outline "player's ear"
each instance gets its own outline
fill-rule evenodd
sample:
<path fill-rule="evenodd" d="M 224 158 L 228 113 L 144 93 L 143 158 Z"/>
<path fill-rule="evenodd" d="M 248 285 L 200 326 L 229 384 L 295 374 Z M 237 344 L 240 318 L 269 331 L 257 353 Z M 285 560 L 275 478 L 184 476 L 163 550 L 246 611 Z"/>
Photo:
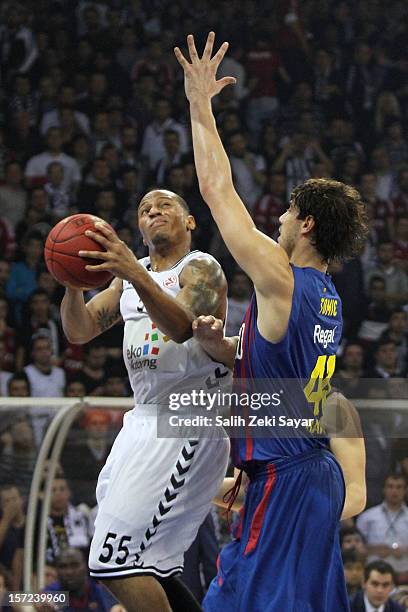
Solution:
<path fill-rule="evenodd" d="M 314 230 L 315 226 L 315 221 L 313 216 L 309 215 L 305 217 L 306 218 L 302 221 L 301 232 L 303 234 L 308 234 Z"/>
<path fill-rule="evenodd" d="M 186 219 L 186 228 L 191 231 L 195 230 L 196 228 L 196 222 L 193 216 L 192 215 L 188 215 Z"/>

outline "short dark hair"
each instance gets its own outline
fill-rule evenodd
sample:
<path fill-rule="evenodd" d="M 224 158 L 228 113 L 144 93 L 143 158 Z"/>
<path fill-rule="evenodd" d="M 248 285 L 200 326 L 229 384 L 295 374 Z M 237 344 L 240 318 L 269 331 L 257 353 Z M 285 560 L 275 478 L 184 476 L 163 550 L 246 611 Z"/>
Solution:
<path fill-rule="evenodd" d="M 342 544 L 345 537 L 351 535 L 356 535 L 354 534 L 360 535 L 363 541 L 365 541 L 363 535 L 359 529 L 355 526 L 350 526 L 348 527 L 342 527 L 340 531 L 340 543 Z"/>
<path fill-rule="evenodd" d="M 185 210 L 188 215 L 191 215 L 191 212 L 189 206 L 185 200 L 179 195 L 174 192 L 170 192 L 174 194 L 175 198 L 180 205 Z M 161 191 L 166 189 L 163 187 L 152 186 L 149 190 L 148 194 L 149 193 L 153 191 Z M 182 168 L 184 167 L 180 164 L 173 166 L 169 169 L 178 168 Z M 142 198 L 138 205 L 138 209 L 143 199 L 143 198 Z"/>
<path fill-rule="evenodd" d="M 22 372 L 17 372 L 13 374 L 12 375 L 8 380 L 7 383 L 7 389 L 8 393 L 10 393 L 11 385 L 14 381 L 24 381 L 27 385 L 28 390 L 30 397 L 31 395 L 31 386 L 30 381 L 26 373 L 24 371 Z"/>
<path fill-rule="evenodd" d="M 408 483 L 407 476 L 403 473 L 401 473 L 391 472 L 387 474 L 384 479 L 384 484 L 385 486 L 386 481 L 390 479 L 395 480 L 403 480 L 406 486 Z"/>
<path fill-rule="evenodd" d="M 375 560 L 366 565 L 364 569 L 364 581 L 368 580 L 371 572 L 376 571 L 382 574 L 391 574 L 394 585 L 396 582 L 396 574 L 394 568 L 388 563 L 384 561 L 380 560 Z"/>
<path fill-rule="evenodd" d="M 313 216 L 315 223 L 312 239 L 312 244 L 326 262 L 335 260 L 344 261 L 358 255 L 364 246 L 368 231 L 366 211 L 359 192 L 352 187 L 341 182 L 330 179 L 318 178 L 308 180 L 294 189 L 292 193 L 293 204 L 299 209 L 298 219 L 304 219 L 308 216 Z"/>

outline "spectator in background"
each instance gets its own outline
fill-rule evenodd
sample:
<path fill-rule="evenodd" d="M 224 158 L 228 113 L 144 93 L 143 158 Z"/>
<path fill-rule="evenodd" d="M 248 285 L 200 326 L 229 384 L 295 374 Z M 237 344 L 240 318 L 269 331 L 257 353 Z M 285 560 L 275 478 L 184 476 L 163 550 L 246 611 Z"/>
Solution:
<path fill-rule="evenodd" d="M 234 178 L 234 182 L 237 191 L 247 207 L 251 211 L 262 193 L 264 187 L 266 183 L 265 168 L 266 170 L 264 156 L 254 154 L 249 151 L 246 137 L 241 131 L 229 134 L 226 144 Z"/>
<path fill-rule="evenodd" d="M 92 212 L 97 197 L 101 190 L 110 190 L 114 188 L 111 173 L 111 171 L 107 162 L 103 157 L 96 157 L 93 162 L 89 174 L 87 174 L 78 194 L 78 205 L 81 212 Z"/>
<path fill-rule="evenodd" d="M 53 364 L 52 344 L 49 336 L 39 335 L 33 337 L 31 348 L 32 362 L 25 366 L 24 370 L 30 382 L 32 394 L 33 397 L 62 397 L 65 386 L 65 371 Z"/>
<path fill-rule="evenodd" d="M 58 103 L 57 108 L 54 108 L 43 114 L 40 125 L 40 132 L 43 137 L 47 134 L 48 130 L 52 127 L 63 128 L 63 109 L 71 109 L 73 113 L 75 123 L 77 127 L 77 135 L 84 135 L 88 136 L 90 132 L 90 125 L 89 118 L 84 114 L 74 109 L 76 101 L 75 96 L 75 90 L 73 86 L 65 83 L 61 88 L 58 97 Z"/>
<path fill-rule="evenodd" d="M 376 190 L 377 182 L 376 176 L 371 173 L 366 173 L 361 176 L 359 187 L 360 193 L 365 204 L 370 206 L 370 212 L 374 222 L 373 224 L 381 239 L 384 240 L 388 239 L 393 235 L 394 231 L 393 206 L 390 200 L 384 200 L 379 198 Z"/>
<path fill-rule="evenodd" d="M 93 209 L 95 215 L 101 218 L 108 223 L 114 228 L 118 226 L 118 221 L 116 216 L 117 210 L 117 203 L 115 191 L 106 189 L 102 189 L 98 194 L 95 201 Z"/>
<path fill-rule="evenodd" d="M 47 561 L 53 563 L 63 550 L 69 547 L 74 546 L 79 548 L 86 553 L 90 542 L 90 536 L 88 520 L 87 516 L 84 512 L 72 505 L 71 501 L 71 492 L 68 486 L 66 479 L 62 477 L 56 477 L 52 486 L 50 509 L 48 520 L 46 557 Z"/>
<path fill-rule="evenodd" d="M 1 216 L 7 219 L 14 229 L 22 219 L 26 210 L 27 200 L 27 191 L 22 187 L 23 175 L 21 165 L 17 162 L 11 162 L 6 165 L 5 184 L 0 187 L 0 206 Z"/>
<path fill-rule="evenodd" d="M 30 125 L 30 115 L 25 111 L 19 111 L 13 114 L 11 123 L 12 125 L 12 134 L 9 133 L 7 141 L 14 160 L 18 162 L 24 166 L 28 159 L 37 152 L 40 145 L 40 140 L 37 132 L 34 126 Z"/>
<path fill-rule="evenodd" d="M 170 83 L 172 79 L 172 70 L 167 57 L 163 53 L 163 46 L 161 40 L 157 37 L 152 37 L 147 43 L 144 57 L 135 63 L 131 70 L 131 79 L 137 82 L 142 75 L 148 75 L 153 77 L 159 89 L 163 91 Z"/>
<path fill-rule="evenodd" d="M 395 345 L 397 352 L 397 370 L 404 373 L 408 367 L 408 313 L 402 309 L 397 309 L 392 312 L 389 321 L 389 326 L 382 334 L 380 338 L 380 342 L 385 342 L 390 341 Z"/>
<path fill-rule="evenodd" d="M 197 535 L 190 547 L 184 554 L 184 570 L 180 577 L 187 586 L 198 602 L 201 602 L 211 582 L 217 573 L 217 569 L 216 562 L 219 551 L 219 547 L 215 532 L 214 522 L 211 514 L 208 514 L 198 531 Z"/>
<path fill-rule="evenodd" d="M 111 130 L 109 120 L 109 116 L 107 112 L 102 110 L 97 112 L 93 120 L 92 133 L 91 139 L 93 148 L 95 152 L 96 156 L 100 156 L 102 150 L 105 145 L 110 144 L 114 144 L 111 135 Z"/>
<path fill-rule="evenodd" d="M 48 197 L 49 210 L 56 222 L 68 215 L 71 211 L 71 198 L 70 194 L 63 185 L 64 179 L 64 166 L 59 162 L 51 162 L 47 167 L 47 181 L 44 186 L 44 189 Z"/>
<path fill-rule="evenodd" d="M 367 552 L 363 536 L 359 529 L 353 525 L 354 526 L 346 527 L 342 526 L 340 532 L 340 538 L 341 548 L 342 554 L 351 550 L 358 552 L 361 555 L 365 557 L 367 554 Z"/>
<path fill-rule="evenodd" d="M 2 65 L 7 68 L 6 74 L 12 75 L 18 73 L 24 74 L 29 71 L 37 57 L 38 51 L 32 30 L 26 26 L 26 22 L 27 14 L 24 6 L 16 3 L 7 7 L 6 12 L 5 27 L 2 28 L 0 43 L 0 60 Z"/>
<path fill-rule="evenodd" d="M 81 174 L 80 169 L 75 159 L 63 152 L 62 145 L 62 136 L 60 128 L 53 127 L 48 129 L 46 136 L 46 142 L 47 148 L 41 153 L 30 158 L 25 169 L 25 176 L 28 187 L 32 187 L 35 184 L 42 184 L 46 182 L 47 176 L 47 167 L 52 162 L 60 162 L 64 167 L 64 178 L 63 185 L 66 190 L 74 192 L 81 181 Z"/>
<path fill-rule="evenodd" d="M 15 336 L 15 330 L 8 325 L 9 319 L 9 306 L 5 297 L 1 297 L 0 293 L 0 338 L 4 343 L 4 351 L 0 357 L 1 365 L 2 369 L 10 372 L 14 372 L 15 360 L 15 351 L 16 347 Z"/>
<path fill-rule="evenodd" d="M 80 170 L 82 176 L 85 176 L 85 172 L 88 168 L 92 161 L 92 150 L 90 140 L 84 136 L 77 136 L 73 141 L 70 148 L 73 159 L 75 160 Z"/>
<path fill-rule="evenodd" d="M 350 342 L 344 348 L 341 360 L 340 367 L 336 369 L 334 385 L 340 388 L 345 396 L 349 398 L 359 398 L 364 397 L 364 388 L 362 379 L 364 376 L 364 349 L 361 344 Z"/>
<path fill-rule="evenodd" d="M 138 142 L 138 131 L 136 125 L 127 125 L 123 127 L 121 135 L 120 160 L 121 167 L 131 167 L 136 169 L 143 176 L 145 172 L 144 164 L 141 158 L 140 149 Z"/>
<path fill-rule="evenodd" d="M 383 492 L 384 498 L 382 503 L 363 512 L 357 519 L 357 526 L 363 535 L 367 543 L 368 560 L 371 561 L 380 558 L 390 563 L 400 577 L 402 583 L 407 579 L 408 565 L 408 509 L 404 501 L 407 489 L 405 477 L 397 474 L 389 474 L 385 479 Z"/>
<path fill-rule="evenodd" d="M 11 224 L 8 219 L 0 216 L 0 251 L 6 259 L 10 260 L 14 259 L 17 246 L 14 230 Z"/>
<path fill-rule="evenodd" d="M 104 110 L 106 107 L 109 90 L 109 86 L 107 78 L 105 74 L 101 72 L 95 72 L 90 75 L 88 90 L 87 93 L 81 102 L 80 107 L 81 111 L 88 117 L 93 117 L 97 113 Z"/>
<path fill-rule="evenodd" d="M 316 51 L 314 65 L 314 76 L 313 81 L 314 97 L 324 110 L 326 115 L 330 117 L 340 110 L 343 104 L 344 86 L 343 78 L 340 72 L 336 67 L 334 61 L 334 57 L 325 49 L 321 48 Z"/>
<path fill-rule="evenodd" d="M 398 179 L 396 192 L 393 201 L 393 206 L 395 213 L 397 217 L 401 216 L 408 215 L 408 167 L 403 167 L 398 174 Z"/>
<path fill-rule="evenodd" d="M 351 600 L 351 612 L 371 612 L 375 611 L 390 612 L 404 612 L 404 608 L 389 598 L 395 586 L 395 573 L 392 565 L 383 561 L 374 561 L 366 566 L 364 570 L 364 578 L 363 591 L 355 594 Z"/>
<path fill-rule="evenodd" d="M 16 231 L 16 237 L 18 242 L 24 246 L 26 240 L 29 235 L 33 234 L 39 237 L 45 241 L 45 239 L 53 224 L 53 218 L 49 211 L 49 206 L 47 193 L 43 187 L 37 186 L 30 191 L 29 204 L 24 217 L 17 226 Z"/>
<path fill-rule="evenodd" d="M 0 255 L 0 295 L 4 296 L 6 292 L 6 286 L 9 278 L 10 272 L 10 263 L 2 257 Z"/>
<path fill-rule="evenodd" d="M 70 598 L 69 606 L 65 607 L 66 612 L 75 612 L 81 609 L 91 610 L 94 612 L 125 612 L 124 608 L 118 604 L 106 588 L 88 577 L 88 572 L 82 551 L 69 545 L 65 550 L 61 551 L 56 560 L 56 566 L 58 577 L 57 581 L 47 586 L 42 592 L 53 593 L 64 591 L 69 592 Z M 49 607 L 39 605 L 35 607 L 40 612 L 49 612 Z"/>
<path fill-rule="evenodd" d="M 82 420 L 82 427 L 73 430 L 66 443 L 61 458 L 61 463 L 66 477 L 69 482 L 77 502 L 86 503 L 90 508 L 96 505 L 95 493 L 97 480 L 101 469 L 105 463 L 111 449 L 112 444 L 111 417 L 109 411 L 93 409 L 87 411 Z"/>
<path fill-rule="evenodd" d="M 144 134 L 141 152 L 148 162 L 149 169 L 153 172 L 159 161 L 166 153 L 164 145 L 164 135 L 167 130 L 171 130 L 175 131 L 179 134 L 180 142 L 180 151 L 185 154 L 188 150 L 188 138 L 186 128 L 176 121 L 172 116 L 172 108 L 170 102 L 164 98 L 156 98 L 153 110 L 153 121 L 147 125 Z"/>
<path fill-rule="evenodd" d="M 32 292 L 27 302 L 23 318 L 23 323 L 19 326 L 17 339 L 18 345 L 16 360 L 17 369 L 22 369 L 28 362 L 28 348 L 35 337 L 41 336 L 49 339 L 52 347 L 52 355 L 54 363 L 60 358 L 64 345 L 64 337 L 59 323 L 53 319 L 51 312 L 51 304 L 49 296 L 46 290 L 39 288 Z"/>
<path fill-rule="evenodd" d="M 372 133 L 376 94 L 380 90 L 385 74 L 385 69 L 374 61 L 373 50 L 365 41 L 358 41 L 354 49 L 354 62 L 348 68 L 346 76 L 346 95 L 347 103 L 359 132 L 360 139 L 365 143 L 370 143 L 372 139 Z"/>
<path fill-rule="evenodd" d="M 180 164 L 182 160 L 182 154 L 180 148 L 180 138 L 178 132 L 171 130 L 167 130 L 164 134 L 163 141 L 165 152 L 163 156 L 158 162 L 153 175 L 153 184 L 166 187 L 164 181 L 166 174 L 171 167 Z"/>
<path fill-rule="evenodd" d="M 29 296 L 37 287 L 37 278 L 43 254 L 43 242 L 42 237 L 38 234 L 33 233 L 27 237 L 22 247 L 23 255 L 23 260 L 12 264 L 8 281 L 6 287 L 6 295 L 13 305 L 15 309 L 15 319 L 17 323 L 21 322 L 22 311 L 23 307 Z"/>
<path fill-rule="evenodd" d="M 235 270 L 229 284 L 228 309 L 226 332 L 227 336 L 233 336 L 238 335 L 241 325 L 244 316 L 249 304 L 252 290 L 252 284 L 249 278 L 241 269 Z"/>
<path fill-rule="evenodd" d="M 377 98 L 375 112 L 375 129 L 378 136 L 383 135 L 387 127 L 391 122 L 400 120 L 401 114 L 401 107 L 397 96 L 392 91 L 382 91 Z"/>
<path fill-rule="evenodd" d="M 361 143 L 355 140 L 354 127 L 352 122 L 348 119 L 342 116 L 338 116 L 333 118 L 330 124 L 328 132 L 328 137 L 324 145 L 324 150 L 331 160 L 336 171 L 341 167 L 349 156 L 356 156 L 362 163 L 365 159 L 365 154 Z"/>
<path fill-rule="evenodd" d="M 398 369 L 398 356 L 395 343 L 386 337 L 382 340 L 379 340 L 375 347 L 374 358 L 374 362 L 372 367 L 367 370 L 367 378 L 382 378 L 399 377 L 405 375 L 405 370 L 403 371 Z"/>
<path fill-rule="evenodd" d="M 9 397 L 31 397 L 31 388 L 29 380 L 27 376 L 24 372 L 16 372 L 11 376 L 7 382 L 7 389 Z"/>
<path fill-rule="evenodd" d="M 393 245 L 394 245 L 395 260 L 399 267 L 408 275 L 408 214 L 397 217 L 396 222 L 396 226 Z"/>
<path fill-rule="evenodd" d="M 82 381 L 85 386 L 87 395 L 102 395 L 107 373 L 106 368 L 106 347 L 97 341 L 94 341 L 87 344 L 84 348 L 85 349 L 84 362 L 78 378 Z"/>
<path fill-rule="evenodd" d="M 11 574 L 3 565 L 0 565 L 0 609 L 4 612 L 8 612 L 12 610 L 11 606 L 8 605 L 8 601 L 6 598 L 7 593 L 13 590 L 13 582 Z"/>
<path fill-rule="evenodd" d="M 379 244 L 378 249 L 378 262 L 376 266 L 367 268 L 366 275 L 366 283 L 368 283 L 373 276 L 383 278 L 385 283 L 386 296 L 386 300 L 390 307 L 397 307 L 408 303 L 408 278 L 404 271 L 400 269 L 394 260 L 394 247 L 392 242 L 388 241 Z"/>
<path fill-rule="evenodd" d="M 279 156 L 274 163 L 272 167 L 274 172 L 284 172 L 286 176 L 286 194 L 288 202 L 294 188 L 311 177 L 314 164 L 318 162 L 324 163 L 326 167 L 332 169 L 332 164 L 330 160 L 326 155 L 317 140 L 313 141 L 309 140 L 306 134 L 297 131 L 285 144 Z"/>
<path fill-rule="evenodd" d="M 391 163 L 390 157 L 387 151 L 384 147 L 377 147 L 372 151 L 371 160 L 371 169 L 376 178 L 376 194 L 379 199 L 388 201 L 393 197 L 395 189 L 395 175 Z"/>
<path fill-rule="evenodd" d="M 286 189 L 286 183 L 284 174 L 273 173 L 268 176 L 266 187 L 266 192 L 255 204 L 253 211 L 253 220 L 258 229 L 262 231 L 272 238 L 276 239 L 280 224 L 279 218 L 287 208 Z"/>
<path fill-rule="evenodd" d="M 403 130 L 401 122 L 397 120 L 393 120 L 387 125 L 386 125 L 384 138 L 382 142 L 382 147 L 386 150 L 389 157 L 391 166 L 394 171 L 399 170 L 405 164 L 408 162 L 408 143 L 403 134 Z"/>
<path fill-rule="evenodd" d="M 1 463 L 0 467 L 2 483 L 11 483 L 18 487 L 23 499 L 27 500 L 36 461 L 37 449 L 34 440 L 33 428 L 29 419 L 20 413 L 19 417 L 14 417 L 6 433 L 9 433 L 8 440 L 3 438 L 3 447 L 1 455 Z"/>
<path fill-rule="evenodd" d="M 258 140 L 262 125 L 265 120 L 269 120 L 275 116 L 278 108 L 277 85 L 277 81 L 280 76 L 286 83 L 290 83 L 290 78 L 283 65 L 279 54 L 271 48 L 270 37 L 263 32 L 257 32 L 254 43 L 246 57 L 245 66 L 249 76 L 248 81 L 248 89 L 250 93 L 247 114 L 247 121 L 250 132 L 254 137 L 255 144 Z"/>
<path fill-rule="evenodd" d="M 136 210 L 141 198 L 141 194 L 140 190 L 141 186 L 141 177 L 139 172 L 135 167 L 129 166 L 124 166 L 120 175 L 120 186 L 121 188 L 118 193 L 119 210 L 118 214 L 121 219 L 124 219 L 128 222 L 132 214 Z"/>
<path fill-rule="evenodd" d="M 0 490 L 0 507 L 1 511 L 0 526 L 0 563 L 11 573 L 12 579 L 12 590 L 17 590 L 22 587 L 23 567 L 24 540 L 25 522 L 26 518 L 23 509 L 23 499 L 17 486 L 13 484 L 3 485 Z"/>
<path fill-rule="evenodd" d="M 365 556 L 354 550 L 349 550 L 342 553 L 342 557 L 346 582 L 346 586 L 349 597 L 362 590 L 364 576 Z"/>

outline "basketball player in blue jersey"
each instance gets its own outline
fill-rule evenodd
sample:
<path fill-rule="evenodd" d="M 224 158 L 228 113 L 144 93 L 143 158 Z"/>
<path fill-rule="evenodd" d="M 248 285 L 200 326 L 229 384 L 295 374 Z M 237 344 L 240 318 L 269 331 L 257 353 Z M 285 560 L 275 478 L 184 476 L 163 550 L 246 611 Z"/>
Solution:
<path fill-rule="evenodd" d="M 231 76 L 216 80 L 216 72 L 229 44 L 224 43 L 212 58 L 214 33 L 210 33 L 202 57 L 198 56 L 192 35 L 187 39 L 190 62 L 176 47 L 175 54 L 184 71 L 186 96 L 189 100 L 195 162 L 201 192 L 228 248 L 237 262 L 253 281 L 255 292 L 243 322 L 239 338 L 212 337 L 217 331 L 217 321 L 198 320 L 193 324 L 204 348 L 219 362 L 231 363 L 236 355 L 235 377 L 249 380 L 256 389 L 256 381 L 270 381 L 270 389 L 275 390 L 275 381 L 291 379 L 303 393 L 295 395 L 317 425 L 318 436 L 306 435 L 281 438 L 274 435 L 259 437 L 249 435 L 232 441 L 234 462 L 249 478 L 241 522 L 234 542 L 224 548 L 220 556 L 218 576 L 213 582 L 204 602 L 206 612 L 340 612 L 349 610 L 338 538 L 338 520 L 358 514 L 365 506 L 364 445 L 361 437 L 327 438 L 320 420 L 330 387 L 342 328 L 341 302 L 327 270 L 329 262 L 354 256 L 364 244 L 366 229 L 364 209 L 358 191 L 340 182 L 323 179 L 312 179 L 294 189 L 288 210 L 282 215 L 278 243 L 258 230 L 233 185 L 231 167 L 218 133 L 210 99 L 235 80 Z"/>

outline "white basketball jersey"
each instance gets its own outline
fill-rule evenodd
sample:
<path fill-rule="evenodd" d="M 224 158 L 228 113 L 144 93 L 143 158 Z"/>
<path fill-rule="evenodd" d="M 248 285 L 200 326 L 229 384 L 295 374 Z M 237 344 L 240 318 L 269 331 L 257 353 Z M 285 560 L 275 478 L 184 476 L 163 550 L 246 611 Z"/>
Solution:
<path fill-rule="evenodd" d="M 232 374 L 229 369 L 211 359 L 196 340 L 192 338 L 181 344 L 176 343 L 161 332 L 151 320 L 137 292 L 131 283 L 123 280 L 123 290 L 120 302 L 121 314 L 125 324 L 124 333 L 123 354 L 136 404 L 167 404 L 169 394 L 194 389 L 216 390 L 220 386 L 225 387 L 231 384 Z M 195 250 L 186 255 L 168 270 L 157 272 L 151 270 L 149 257 L 139 260 L 162 290 L 175 298 L 180 290 L 179 277 L 186 264 L 192 260 L 205 257 L 214 259 L 211 255 Z"/>

